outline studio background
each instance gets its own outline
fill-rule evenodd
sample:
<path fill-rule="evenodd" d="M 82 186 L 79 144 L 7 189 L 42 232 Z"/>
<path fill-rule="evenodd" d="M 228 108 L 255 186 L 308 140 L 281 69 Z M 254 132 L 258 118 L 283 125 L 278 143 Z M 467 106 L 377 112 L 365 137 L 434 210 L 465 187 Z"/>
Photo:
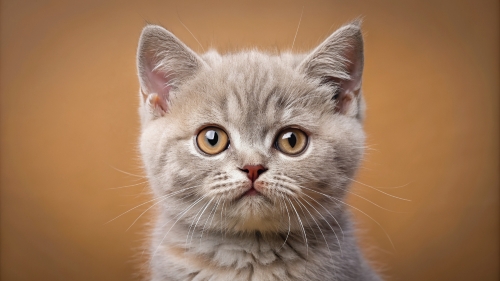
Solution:
<path fill-rule="evenodd" d="M 27 1 L 1 0 L 0 5 L 0 165 L 1 172 L 0 233 L 0 280 L 140 280 L 137 275 L 144 261 L 141 248 L 152 212 L 147 213 L 128 229 L 149 204 L 139 207 L 108 223 L 113 218 L 150 199 L 136 148 L 139 134 L 138 107 L 138 83 L 136 75 L 135 54 L 140 31 L 146 22 L 162 24 L 198 53 L 213 47 L 224 53 L 255 47 L 270 51 L 291 49 L 303 9 L 301 24 L 295 40 L 294 51 L 307 51 L 314 47 L 341 25 L 360 16 L 364 17 L 365 65 L 363 88 L 368 107 L 365 125 L 369 149 L 356 179 L 364 184 L 353 183 L 353 192 L 390 211 L 385 210 L 355 195 L 350 196 L 349 203 L 372 217 L 379 225 L 353 208 L 363 248 L 388 280 L 499 280 L 499 81 L 499 2 L 494 0 L 474 1 L 429 0 L 423 1 L 127 1 Z M 389 194 L 412 200 L 407 202 L 383 194 L 363 184 L 377 187 Z"/>

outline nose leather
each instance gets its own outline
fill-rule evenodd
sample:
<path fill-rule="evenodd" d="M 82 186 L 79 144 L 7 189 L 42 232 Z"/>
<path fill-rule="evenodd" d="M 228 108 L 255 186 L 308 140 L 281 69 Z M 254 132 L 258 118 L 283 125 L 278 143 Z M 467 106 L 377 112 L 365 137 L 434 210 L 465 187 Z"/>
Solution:
<path fill-rule="evenodd" d="M 252 181 L 252 183 L 263 173 L 267 170 L 264 166 L 260 165 L 245 165 L 244 167 L 239 170 L 243 170 L 242 171 L 247 173 L 247 177 Z"/>

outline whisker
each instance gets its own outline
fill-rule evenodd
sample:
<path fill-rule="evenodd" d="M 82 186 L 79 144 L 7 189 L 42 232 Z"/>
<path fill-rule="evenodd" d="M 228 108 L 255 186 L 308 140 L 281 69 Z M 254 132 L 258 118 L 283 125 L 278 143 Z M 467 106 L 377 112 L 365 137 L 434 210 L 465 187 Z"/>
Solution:
<path fill-rule="evenodd" d="M 124 171 L 115 167 L 110 165 L 111 168 L 115 169 L 115 170 L 125 174 L 128 175 L 140 178 L 147 178 L 144 176 L 138 175 Z"/>
<path fill-rule="evenodd" d="M 306 244 L 306 259 L 305 274 L 307 274 L 307 270 L 308 256 L 308 247 L 307 236 L 303 224 L 300 219 L 300 215 L 297 213 L 296 209 L 293 205 L 293 204 L 290 199 L 288 199 L 290 202 L 292 207 L 296 213 L 297 215 L 297 217 L 301 225 L 305 240 Z M 316 240 L 317 240 L 316 233 L 315 235 L 314 229 L 313 231 L 310 225 L 309 226 L 313 232 L 314 235 Z M 302 209 L 302 207 L 298 206 Z"/>
<path fill-rule="evenodd" d="M 220 199 L 218 200 L 217 201 L 215 207 L 215 208 L 214 212 L 212 216 L 212 220 L 211 220 L 209 225 L 208 226 L 209 229 L 211 227 L 214 220 L 215 216 L 217 212 L 217 208 L 219 208 L 220 202 L 222 200 L 222 196 L 218 198 Z M 203 232 L 202 231 L 201 236 L 203 236 Z M 205 228 L 205 226 L 202 227 Z M 201 238 L 200 239 L 201 241 Z"/>
<path fill-rule="evenodd" d="M 348 190 L 342 189 L 349 193 L 366 201 L 384 210 L 395 213 L 399 213 L 401 214 L 405 212 L 400 212 L 388 209 L 381 206 L 362 196 L 358 194 Z"/>
<path fill-rule="evenodd" d="M 168 195 L 164 195 L 159 197 L 158 197 L 147 201 L 136 206 L 128 210 L 114 218 L 105 223 L 106 224 L 107 224 L 113 221 L 129 212 L 142 206 L 148 203 L 153 201 L 158 200 Z"/>
<path fill-rule="evenodd" d="M 196 41 L 202 49 L 205 54 L 205 50 L 203 46 L 202 45 L 190 30 L 183 22 L 180 18 L 179 14 L 177 12 L 178 19 L 183 26 L 191 35 Z"/>
<path fill-rule="evenodd" d="M 182 217 L 185 214 L 192 208 L 197 204 L 203 200 L 206 196 L 202 196 L 202 197 L 198 199 L 193 203 L 185 210 L 179 214 L 177 219 L 174 223 L 169 229 L 163 237 L 156 249 L 153 253 L 152 257 L 153 257 L 157 254 L 156 253 L 166 237 L 170 231 L 175 225 Z"/>
<path fill-rule="evenodd" d="M 303 205 L 301 207 L 301 204 L 298 204 L 299 208 L 301 209 L 302 213 L 304 216 L 304 220 L 308 225 L 310 230 L 313 232 L 315 240 L 312 241 L 317 241 L 318 239 L 314 230 L 309 221 L 310 220 L 306 220 L 306 218 L 307 218 L 305 213 L 302 207 Z M 295 198 L 291 198 L 294 199 L 296 201 L 298 200 Z"/>
<path fill-rule="evenodd" d="M 221 230 L 221 235 L 223 232 L 223 225 L 224 225 L 226 224 L 222 222 L 224 221 L 225 222 L 223 219 L 223 212 L 225 203 L 225 199 L 222 203 L 223 203 L 221 209 L 220 218 L 221 216 L 221 224 L 220 222 Z M 223 238 L 224 240 L 224 235 Z"/>
<path fill-rule="evenodd" d="M 145 213 L 156 205 L 169 198 L 170 197 L 166 197 L 164 198 L 163 198 L 159 201 L 155 203 L 149 207 L 138 216 L 134 221 L 127 229 L 126 231 L 127 231 L 142 217 Z M 195 191 L 191 192 L 187 195 L 181 198 L 182 199 L 183 199 L 195 193 L 193 192 Z"/>
<path fill-rule="evenodd" d="M 295 199 L 297 203 L 298 203 L 304 207 L 309 214 L 312 220 L 313 220 L 321 234 L 323 238 L 328 250 L 330 254 L 330 258 L 333 264 L 333 256 L 326 238 L 324 235 L 322 230 L 318 223 L 314 217 L 307 208 L 300 200 L 296 199 Z M 340 247 L 340 243 L 339 242 L 340 253 L 341 251 L 341 256 L 343 256 L 342 251 Z"/>
<path fill-rule="evenodd" d="M 189 241 L 189 236 L 193 227 L 195 223 L 196 219 L 203 209 L 204 207 L 208 205 L 208 202 L 206 202 L 196 213 L 188 229 L 188 232 L 186 236 L 186 240 L 185 242 L 186 248 L 187 250 L 188 239 Z"/>
<path fill-rule="evenodd" d="M 112 188 L 108 188 L 108 190 L 112 190 L 125 188 L 130 187 L 141 185 L 149 182 L 147 180 L 145 181 L 134 184 L 128 185 L 117 187 Z"/>
<path fill-rule="evenodd" d="M 204 208 L 202 212 L 198 218 L 198 219 L 193 229 L 191 237 L 190 244 L 191 244 L 193 239 L 195 230 L 199 222 L 205 211 L 210 205 L 215 198 L 212 198 Z"/>
<path fill-rule="evenodd" d="M 341 244 L 337 235 L 335 231 L 328 221 L 326 219 L 311 203 L 306 200 L 303 200 L 312 207 L 321 217 L 327 224 L 333 232 L 335 236 L 338 243 L 340 252 L 341 252 L 341 256 L 343 255 L 342 248 L 341 249 Z M 313 216 L 310 213 L 311 217 Z M 324 237 L 323 233 L 321 233 L 323 236 Z M 324 207 L 320 204 L 320 206 Z M 339 226 L 339 227 L 341 226 L 337 223 Z M 314 218 L 313 219 L 314 221 Z M 343 238 L 344 240 L 344 237 Z"/>
<path fill-rule="evenodd" d="M 227 206 L 223 206 L 224 208 L 224 216 L 225 214 L 224 218 L 225 224 L 227 226 L 227 216 L 228 218 L 227 211 Z M 225 232 L 223 237 L 226 237 L 227 235 L 227 233 L 229 229 L 226 227 Z M 227 203 L 230 204 L 230 202 Z M 225 204 L 225 201 L 224 202 Z"/>
<path fill-rule="evenodd" d="M 361 185 L 368 187 L 381 193 L 394 198 L 402 200 L 411 202 L 411 200 L 409 199 L 398 197 L 394 195 L 387 193 L 379 189 L 369 185 L 355 180 L 348 177 L 342 176 L 343 177 Z M 407 184 L 405 185 L 399 187 L 402 187 L 403 187 L 407 185 Z M 398 187 L 396 187 L 396 188 L 400 188 Z"/>
<path fill-rule="evenodd" d="M 286 209 L 288 217 L 288 232 L 283 244 L 282 245 L 278 250 L 278 251 L 282 249 L 281 248 L 285 245 L 290 234 L 291 226 L 291 220 L 289 212 L 287 207 L 286 202 L 284 199 L 284 196 L 282 192 L 281 193 L 284 205 Z"/>
<path fill-rule="evenodd" d="M 402 213 L 404 212 L 400 212 L 385 208 L 374 202 L 354 192 L 350 190 L 348 189 L 350 188 L 335 187 L 353 195 L 354 196 L 358 197 L 374 205 L 375 206 L 387 211 L 395 213 Z M 328 183 L 324 181 L 322 181 L 320 182 L 326 183 Z"/>
<path fill-rule="evenodd" d="M 391 244 L 394 250 L 396 250 L 391 238 L 379 222 L 374 219 L 363 211 L 358 208 L 357 208 L 334 197 L 328 195 L 309 188 L 305 187 L 304 188 L 312 191 L 325 196 L 328 198 L 332 199 L 340 203 L 348 206 L 360 212 L 369 218 L 374 222 L 382 229 L 384 233 L 387 237 Z"/>
<path fill-rule="evenodd" d="M 185 245 L 187 251 L 188 247 L 189 236 L 192 230 L 192 234 L 194 235 L 195 228 L 193 228 L 193 226 L 195 227 L 197 226 L 194 226 L 196 219 L 198 216 L 198 214 L 201 218 L 202 212 L 203 210 L 204 212 L 204 208 L 208 207 L 208 206 L 211 201 L 210 199 L 210 201 L 204 204 L 198 211 L 195 215 L 192 222 L 189 227 L 188 232 L 186 236 L 186 240 Z M 191 243 L 190 241 L 189 243 Z"/>
<path fill-rule="evenodd" d="M 302 17 L 303 15 L 304 7 L 303 5 L 301 15 L 299 20 L 298 27 L 297 27 L 295 35 L 293 41 L 291 49 L 290 53 L 291 52 L 293 51 L 295 41 L 300 27 Z"/>
<path fill-rule="evenodd" d="M 186 188 L 177 191 L 154 198 L 136 206 L 130 209 L 114 218 L 104 224 L 107 224 L 128 213 L 133 210 L 150 202 L 157 200 L 159 200 L 164 197 L 168 197 L 167 198 L 185 191 L 190 189 L 198 187 L 199 186 L 194 186 Z"/>
<path fill-rule="evenodd" d="M 308 258 L 308 242 L 306 233 L 301 219 L 296 209 L 293 205 L 293 204 L 290 199 L 289 199 L 285 197 L 286 200 L 288 201 L 295 212 L 297 216 L 297 218 L 300 224 L 302 231 L 303 236 L 306 246 L 306 255 Z"/>
<path fill-rule="evenodd" d="M 301 193 L 304 195 L 310 198 L 314 201 L 324 209 L 328 212 L 329 215 L 333 218 L 335 222 L 339 227 L 342 234 L 342 238 L 344 241 L 345 237 L 345 236 L 340 224 L 339 223 L 336 218 L 332 215 L 330 211 L 316 200 L 310 196 L 304 193 Z M 326 222 L 326 219 L 322 216 L 323 215 L 319 212 L 311 205 L 323 218 Z M 330 229 L 331 227 L 334 232 L 335 236 L 337 236 L 335 232 L 331 226 L 330 224 Z M 306 201 L 306 202 L 310 204 L 310 203 Z M 338 236 L 337 239 L 338 241 Z M 340 246 L 340 241 L 339 244 Z"/>
<path fill-rule="evenodd" d="M 205 227 L 207 223 L 210 220 L 209 229 L 211 226 L 216 213 L 216 211 L 219 205 L 222 198 L 223 197 L 219 197 L 219 199 L 217 200 L 204 225 L 202 231 L 200 238 L 200 244 L 204 233 Z M 211 221 L 210 218 L 210 216 L 212 216 L 211 219 Z"/>
<path fill-rule="evenodd" d="M 126 232 L 138 221 L 140 217 L 143 217 L 141 216 L 145 214 L 145 213 L 156 205 L 162 202 L 167 199 L 169 198 L 167 197 L 165 197 L 163 198 L 149 207 L 138 216 L 133 222 L 126 230 Z"/>

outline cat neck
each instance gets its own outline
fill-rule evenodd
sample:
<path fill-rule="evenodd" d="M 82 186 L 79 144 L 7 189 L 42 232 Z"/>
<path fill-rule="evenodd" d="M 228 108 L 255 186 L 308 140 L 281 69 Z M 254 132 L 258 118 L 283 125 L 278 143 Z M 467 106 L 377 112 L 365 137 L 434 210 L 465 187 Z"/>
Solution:
<path fill-rule="evenodd" d="M 243 233 L 238 233 L 215 230 L 194 229 L 192 225 L 177 224 L 173 225 L 159 223 L 154 235 L 151 265 L 156 269 L 151 272 L 167 272 L 173 276 L 178 276 L 180 280 L 187 280 L 198 274 L 204 274 L 220 281 L 235 275 L 246 276 L 234 280 L 250 280 L 252 275 L 256 274 L 261 276 L 255 280 L 325 280 L 317 276 L 319 271 L 338 272 L 346 264 L 346 260 L 359 262 L 354 267 L 349 263 L 352 268 L 362 268 L 364 264 L 356 247 L 356 243 L 347 219 L 342 216 L 336 219 L 342 223 L 342 227 L 334 225 L 331 230 L 320 224 L 317 228 L 305 227 L 304 231 L 285 233 L 262 233 L 258 231 Z M 270 276 L 282 276 L 279 278 L 270 278 Z"/>

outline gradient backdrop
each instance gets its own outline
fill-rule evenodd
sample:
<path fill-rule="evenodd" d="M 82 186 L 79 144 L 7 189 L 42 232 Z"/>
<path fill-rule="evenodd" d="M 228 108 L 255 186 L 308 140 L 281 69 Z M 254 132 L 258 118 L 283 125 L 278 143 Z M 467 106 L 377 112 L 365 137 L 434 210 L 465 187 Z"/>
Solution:
<path fill-rule="evenodd" d="M 141 248 L 151 214 L 147 213 L 126 230 L 150 204 L 143 205 L 110 222 L 106 222 L 149 199 L 136 149 L 139 127 L 137 111 L 138 97 L 135 57 L 138 36 L 146 22 L 162 24 L 197 52 L 213 47 L 223 52 L 234 51 L 256 46 L 263 50 L 290 49 L 303 10 L 303 16 L 293 50 L 304 51 L 312 48 L 343 23 L 360 16 L 364 18 L 366 64 L 364 78 L 364 91 L 368 106 L 366 124 L 369 149 L 363 166 L 352 191 L 365 199 L 352 195 L 349 202 L 372 217 L 377 223 L 354 209 L 365 251 L 390 280 L 499 280 L 499 2 L 494 0 L 474 1 L 429 0 L 423 1 L 171 1 L 43 1 L 1 0 L 0 60 L 1 205 L 1 280 L 135 280 L 144 260 Z M 408 202 L 378 192 L 365 185 L 383 188 L 383 192 L 412 200 Z M 192 31 L 199 44 L 180 21 Z"/>

